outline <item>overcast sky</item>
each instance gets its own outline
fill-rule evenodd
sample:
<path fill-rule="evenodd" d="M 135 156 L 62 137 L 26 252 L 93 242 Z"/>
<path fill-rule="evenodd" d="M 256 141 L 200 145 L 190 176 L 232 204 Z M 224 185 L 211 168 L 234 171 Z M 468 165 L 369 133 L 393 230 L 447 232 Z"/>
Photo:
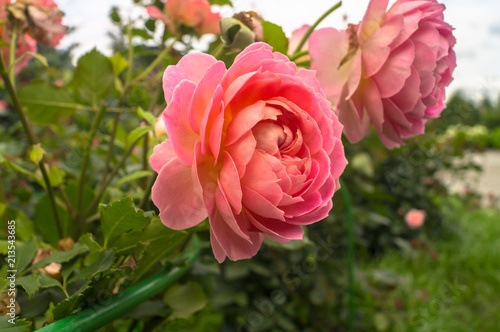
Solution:
<path fill-rule="evenodd" d="M 463 89 L 470 97 L 479 98 L 486 92 L 496 98 L 500 90 L 500 0 L 439 0 L 446 5 L 445 18 L 455 29 L 457 61 L 458 65 L 454 75 L 455 79 L 448 91 Z M 82 44 L 76 51 L 77 55 L 95 47 L 109 55 L 109 41 L 105 33 L 112 28 L 108 18 L 109 9 L 114 5 L 120 7 L 124 17 L 146 17 L 145 10 L 132 5 L 132 0 L 87 0 L 83 1 L 65 0 L 56 0 L 62 10 L 66 13 L 65 24 L 76 27 L 76 32 L 64 39 L 61 48 L 76 42 Z M 306 23 L 311 24 L 324 12 L 336 2 L 331 0 L 233 0 L 234 10 L 226 6 L 218 8 L 223 16 L 231 16 L 234 11 L 251 10 L 258 12 L 267 20 L 282 26 L 289 36 L 294 29 Z M 369 0 L 344 0 L 343 6 L 336 12 L 330 15 L 320 26 L 344 27 L 342 17 L 346 14 L 350 23 L 357 23 L 363 16 Z"/>

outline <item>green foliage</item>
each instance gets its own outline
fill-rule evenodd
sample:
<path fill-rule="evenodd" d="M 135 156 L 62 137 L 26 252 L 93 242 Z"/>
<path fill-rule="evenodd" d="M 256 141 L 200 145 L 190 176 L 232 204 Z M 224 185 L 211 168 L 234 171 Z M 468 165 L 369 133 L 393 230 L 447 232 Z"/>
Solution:
<path fill-rule="evenodd" d="M 40 277 L 38 274 L 32 274 L 27 276 L 21 277 L 16 280 L 17 285 L 19 285 L 24 288 L 24 289 L 28 294 L 30 296 L 34 294 L 38 291 L 41 286 Z"/>
<path fill-rule="evenodd" d="M 68 280 L 68 283 L 81 279 L 91 279 L 98 273 L 106 271 L 110 269 L 113 263 L 114 255 L 114 251 L 109 249 L 102 251 L 98 257 L 96 262 L 89 266 L 85 268 L 75 275 Z"/>
<path fill-rule="evenodd" d="M 273 23 L 266 21 L 262 21 L 263 37 L 265 42 L 272 46 L 274 52 L 279 52 L 284 54 L 288 54 L 288 39 L 283 31 L 281 27 Z"/>
<path fill-rule="evenodd" d="M 204 308 L 207 302 L 205 295 L 201 286 L 193 282 L 189 282 L 183 285 L 177 284 L 169 288 L 164 295 L 163 301 L 172 308 L 172 312 L 169 317 L 169 319 L 188 318 L 194 313 Z"/>
<path fill-rule="evenodd" d="M 103 247 L 106 248 L 109 240 L 113 239 L 122 235 L 126 232 L 133 231 L 140 231 L 149 223 L 150 219 L 145 216 L 142 210 L 136 210 L 133 205 L 133 201 L 130 197 L 126 197 L 121 200 L 113 203 L 107 206 L 101 206 L 100 209 L 102 228 L 104 239 L 104 243 Z"/>
<path fill-rule="evenodd" d="M 19 276 L 22 273 L 30 263 L 34 257 L 37 250 L 37 246 L 36 241 L 33 237 L 31 239 L 16 248 L 16 266 L 15 271 L 16 269 Z"/>
<path fill-rule="evenodd" d="M 42 147 L 40 143 L 37 144 L 32 146 L 29 151 L 29 158 L 34 164 L 38 164 L 41 161 L 45 154 L 46 153 Z"/>
<path fill-rule="evenodd" d="M 22 104 L 25 108 L 31 121 L 40 124 L 51 124 L 56 123 L 62 119 L 71 116 L 75 110 L 74 101 L 69 92 L 66 88 L 61 88 L 50 85 L 46 82 L 38 81 L 33 81 L 19 90 L 19 97 Z"/>
<path fill-rule="evenodd" d="M 86 286 L 81 289 L 71 296 L 62 301 L 57 305 L 53 311 L 54 319 L 58 320 L 67 316 L 77 309 L 80 304 L 89 296 L 91 291 L 91 287 Z"/>
<path fill-rule="evenodd" d="M 74 75 L 73 84 L 76 89 L 78 97 L 81 101 L 89 104 L 95 106 L 102 100 L 108 96 L 112 91 L 114 87 L 114 77 L 113 66 L 110 60 L 98 51 L 94 49 L 80 58 L 76 67 Z"/>
<path fill-rule="evenodd" d="M 23 319 L 15 319 L 15 323 L 13 324 L 8 321 L 12 318 L 7 316 L 0 316 L 0 329 L 1 331 L 10 332 L 25 332 L 30 331 L 31 322 L 27 321 Z"/>
<path fill-rule="evenodd" d="M 114 74 L 117 75 L 119 75 L 123 70 L 127 68 L 128 64 L 128 61 L 118 53 L 115 53 L 114 55 L 109 58 L 109 59 L 111 62 Z"/>
<path fill-rule="evenodd" d="M 70 250 L 66 251 L 57 251 L 53 253 L 49 256 L 39 261 L 31 266 L 30 270 L 36 269 L 38 268 L 42 268 L 52 263 L 63 263 L 68 262 L 77 256 L 83 253 L 88 251 L 88 247 L 77 242 Z"/>
<path fill-rule="evenodd" d="M 209 0 L 210 3 L 214 5 L 227 5 L 232 6 L 232 4 L 231 0 Z"/>
<path fill-rule="evenodd" d="M 363 297 L 358 300 L 372 305 L 364 310 L 367 316 L 373 315 L 371 310 L 377 310 L 377 317 L 383 316 L 387 324 L 382 325 L 379 319 L 373 321 L 374 327 L 381 331 L 465 331 L 469 330 L 496 331 L 495 320 L 500 309 L 495 297 L 500 291 L 499 284 L 494 276 L 500 273 L 498 264 L 500 249 L 494 235 L 500 230 L 498 222 L 500 215 L 499 210 L 483 209 L 471 212 L 466 208 L 460 208 L 447 215 L 451 233 L 447 239 L 436 242 L 425 242 L 404 255 L 391 251 L 379 261 L 361 267 L 366 271 L 359 277 L 362 288 L 359 293 Z M 380 281 L 373 277 L 379 270 L 394 276 L 389 288 L 381 288 Z"/>

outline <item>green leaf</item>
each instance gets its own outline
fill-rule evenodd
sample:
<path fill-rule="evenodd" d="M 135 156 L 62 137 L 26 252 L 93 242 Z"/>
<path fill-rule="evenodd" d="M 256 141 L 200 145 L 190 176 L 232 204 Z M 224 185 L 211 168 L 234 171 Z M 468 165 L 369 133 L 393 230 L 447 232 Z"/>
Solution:
<path fill-rule="evenodd" d="M 169 317 L 172 320 L 178 318 L 187 318 L 196 312 L 204 308 L 207 302 L 205 294 L 199 284 L 191 281 L 187 282 L 189 283 L 183 285 L 177 284 L 174 285 L 167 290 L 163 298 L 164 302 L 168 304 L 172 309 L 173 311 Z"/>
<path fill-rule="evenodd" d="M 90 295 L 92 287 L 86 286 L 68 298 L 62 301 L 54 308 L 53 312 L 55 321 L 67 316 L 74 312 L 85 299 Z"/>
<path fill-rule="evenodd" d="M 388 329 L 390 325 L 390 321 L 387 317 L 387 316 L 381 313 L 375 313 L 375 314 L 373 317 L 373 322 L 377 330 L 378 331 L 382 332 L 387 330 Z"/>
<path fill-rule="evenodd" d="M 66 174 L 59 166 L 55 165 L 54 165 L 50 167 L 49 173 L 49 177 L 52 187 L 57 187 L 63 184 Z"/>
<path fill-rule="evenodd" d="M 43 237 L 45 241 L 55 246 L 59 240 L 58 231 L 51 204 L 48 195 L 44 194 L 40 199 L 35 209 L 34 220 L 35 227 Z M 63 226 L 63 230 L 66 235 L 72 234 L 74 225 L 73 221 L 68 213 L 61 197 L 60 193 L 57 193 L 56 205 Z M 63 187 L 72 206 L 77 206 L 77 202 L 78 184 L 75 182 L 71 182 Z M 82 209 L 86 211 L 95 194 L 93 190 L 88 186 L 84 186 L 84 190 L 82 200 Z M 49 175 L 54 182 L 52 184 L 64 181 L 63 175 L 63 171 L 56 166 L 52 166 Z"/>
<path fill-rule="evenodd" d="M 114 55 L 109 58 L 111 62 L 114 74 L 117 75 L 119 75 L 128 65 L 128 61 L 118 53 L 115 53 Z"/>
<path fill-rule="evenodd" d="M 15 64 L 21 61 L 24 57 L 28 56 L 32 56 L 33 57 L 41 63 L 47 68 L 49 67 L 47 60 L 44 56 L 38 53 L 32 52 L 25 52 L 18 58 L 14 61 L 14 65 Z"/>
<path fill-rule="evenodd" d="M 38 231 L 43 237 L 44 241 L 49 243 L 55 246 L 60 239 L 60 237 L 55 217 L 53 211 L 52 205 L 48 194 L 44 194 L 40 199 L 38 203 L 35 208 L 34 221 L 35 227 Z M 69 215 L 63 206 L 59 205 L 56 199 L 56 206 L 61 222 L 64 222 L 63 229 L 67 235 L 69 234 L 67 230 L 68 228 L 67 224 L 69 219 Z"/>
<path fill-rule="evenodd" d="M 138 320 L 154 316 L 166 317 L 169 312 L 169 310 L 165 303 L 160 300 L 149 300 L 140 304 L 132 310 L 125 314 L 123 318 L 130 318 Z"/>
<path fill-rule="evenodd" d="M 141 170 L 129 174 L 123 177 L 118 181 L 117 186 L 118 187 L 119 187 L 124 183 L 137 180 L 138 179 L 142 178 L 155 174 L 154 171 L 148 170 Z"/>
<path fill-rule="evenodd" d="M 16 226 L 16 240 L 27 241 L 35 235 L 34 226 L 33 221 L 28 218 L 22 211 L 10 208 L 9 207 L 7 212 L 10 220 L 15 220 Z"/>
<path fill-rule="evenodd" d="M 13 162 L 6 160 L 8 159 L 3 159 L 2 162 L 5 166 L 7 168 L 22 175 L 27 176 L 35 180 L 37 180 L 37 178 L 35 174 L 26 169 L 21 166 L 16 164 Z"/>
<path fill-rule="evenodd" d="M 262 21 L 261 23 L 263 30 L 263 35 L 264 41 L 273 47 L 273 51 L 282 53 L 287 55 L 288 49 L 288 39 L 285 34 L 282 28 L 277 25 L 267 21 Z"/>
<path fill-rule="evenodd" d="M 215 5 L 226 5 L 233 6 L 232 2 L 230 1 L 232 0 L 209 0 L 210 4 Z"/>
<path fill-rule="evenodd" d="M 96 262 L 99 257 L 102 250 L 102 247 L 93 239 L 93 235 L 91 233 L 87 233 L 80 237 L 79 243 L 86 245 L 89 249 L 89 253 L 85 258 L 84 262 L 86 266 L 88 266 Z"/>
<path fill-rule="evenodd" d="M 135 28 L 133 28 L 132 31 L 132 35 L 135 36 L 141 37 L 142 39 L 147 40 L 152 39 L 152 37 L 146 30 Z"/>
<path fill-rule="evenodd" d="M 110 15 L 109 13 L 110 18 L 113 22 L 117 23 L 121 22 L 121 18 L 120 16 L 118 7 L 114 6 L 111 8 Z"/>
<path fill-rule="evenodd" d="M 1 202 L 0 203 L 0 217 L 4 215 L 4 214 L 7 209 L 7 205 L 5 203 Z"/>
<path fill-rule="evenodd" d="M 153 127 L 155 126 L 157 119 L 158 118 L 154 116 L 153 113 L 145 111 L 140 107 L 138 107 L 137 114 L 143 119 L 150 125 Z"/>
<path fill-rule="evenodd" d="M 31 274 L 31 275 L 20 277 L 16 280 L 17 285 L 19 285 L 23 287 L 30 297 L 38 291 L 41 285 L 40 280 L 40 275 L 38 274 Z"/>
<path fill-rule="evenodd" d="M 143 127 L 139 127 L 134 129 L 127 137 L 128 146 L 129 145 L 130 145 L 136 141 L 138 139 L 149 132 L 153 130 L 153 127 L 151 126 L 145 126 Z"/>
<path fill-rule="evenodd" d="M 50 277 L 44 273 L 40 273 L 40 287 L 41 289 L 53 287 L 58 287 L 62 286 L 60 282 L 59 281 L 55 279 Z"/>
<path fill-rule="evenodd" d="M 31 161 L 35 164 L 38 165 L 38 164 L 43 158 L 46 153 L 39 142 L 31 147 L 28 153 L 28 156 Z"/>
<path fill-rule="evenodd" d="M 37 243 L 34 237 L 28 240 L 28 241 L 16 248 L 16 266 L 15 270 L 17 270 L 17 275 L 20 275 L 30 263 L 33 259 L 36 253 L 37 249 Z"/>
<path fill-rule="evenodd" d="M 159 260 L 172 256 L 174 253 L 178 252 L 188 235 L 188 233 L 184 231 L 179 231 L 168 228 L 161 222 L 159 218 L 155 217 L 145 229 L 139 237 L 139 243 L 146 245 L 146 248 L 140 259 L 140 264 L 136 267 L 134 272 L 136 273 L 135 281 L 139 280 L 141 276 L 148 272 Z M 132 245 L 138 242 L 137 239 L 131 238 L 129 243 Z"/>
<path fill-rule="evenodd" d="M 53 124 L 58 122 L 62 118 L 70 116 L 75 110 L 74 101 L 66 88 L 61 88 L 53 86 L 46 82 L 34 81 L 29 84 L 21 88 L 18 93 L 21 103 L 25 108 L 30 120 L 39 124 Z"/>
<path fill-rule="evenodd" d="M 84 279 L 91 280 L 97 273 L 105 271 L 111 268 L 113 263 L 114 255 L 114 250 L 108 250 L 102 251 L 97 261 L 93 264 L 85 268 L 77 274 L 68 280 L 68 284 L 80 279 Z"/>
<path fill-rule="evenodd" d="M 104 243 L 103 247 L 106 248 L 109 240 L 115 237 L 117 237 L 128 231 L 136 231 L 144 229 L 150 221 L 150 219 L 144 216 L 143 210 L 136 210 L 133 205 L 133 201 L 130 197 L 126 197 L 121 200 L 106 206 L 101 205 L 99 209 L 101 217 L 102 229 L 104 236 Z"/>
<path fill-rule="evenodd" d="M 63 263 L 67 262 L 71 260 L 75 257 L 83 253 L 88 251 L 88 247 L 77 242 L 70 250 L 66 251 L 57 251 L 53 253 L 49 256 L 41 260 L 32 266 L 30 270 L 38 268 L 42 268 L 52 263 Z"/>
<path fill-rule="evenodd" d="M 23 319 L 16 319 L 18 318 L 12 319 L 7 316 L 0 316 L 0 331 L 9 332 L 27 332 L 31 331 L 31 322 L 27 321 Z"/>
<path fill-rule="evenodd" d="M 77 89 L 78 96 L 82 101 L 95 106 L 103 99 L 107 97 L 112 91 L 114 87 L 114 75 L 112 63 L 107 57 L 95 49 L 83 55 L 78 61 L 77 67 L 75 70 L 73 82 Z"/>
<path fill-rule="evenodd" d="M 154 33 L 156 29 L 156 20 L 154 19 L 148 19 L 145 23 L 145 27 L 150 31 Z"/>

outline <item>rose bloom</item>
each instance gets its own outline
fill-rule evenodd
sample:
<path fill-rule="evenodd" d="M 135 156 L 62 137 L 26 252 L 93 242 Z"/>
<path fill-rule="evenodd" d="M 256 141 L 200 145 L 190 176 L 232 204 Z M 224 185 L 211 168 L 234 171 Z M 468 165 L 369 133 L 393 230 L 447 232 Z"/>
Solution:
<path fill-rule="evenodd" d="M 408 226 L 409 227 L 413 229 L 421 227 L 424 223 L 426 216 L 426 211 L 417 209 L 411 209 L 406 213 L 405 217 L 405 221 Z"/>
<path fill-rule="evenodd" d="M 264 237 L 280 242 L 303 238 L 302 225 L 316 222 L 327 216 L 332 206 L 332 196 L 339 187 L 339 178 L 347 163 L 340 138 L 342 128 L 312 71 L 302 69 L 298 71 L 295 64 L 282 54 L 273 52 L 269 45 L 255 42 L 241 52 L 227 71 L 223 62 L 207 54 L 191 53 L 183 57 L 177 65 L 167 67 L 162 81 L 167 103 L 163 116 L 169 138 L 155 147 L 149 163 L 159 175 L 152 189 L 152 200 L 159 209 L 162 222 L 168 227 L 179 230 L 195 226 L 209 216 L 212 249 L 216 258 L 220 263 L 227 257 L 232 260 L 250 258 L 258 252 Z"/>
<path fill-rule="evenodd" d="M 455 42 L 451 26 L 442 20 L 445 6 L 434 0 L 397 0 L 386 13 L 388 0 L 371 0 L 365 16 L 359 25 L 349 25 L 348 29 L 340 31 L 330 28 L 317 30 L 310 38 L 311 69 L 317 70 L 319 80 L 328 98 L 337 105 L 337 110 L 340 122 L 345 126 L 344 133 L 351 143 L 357 142 L 363 138 L 372 122 L 383 143 L 390 149 L 404 144 L 402 139 L 424 133 L 424 125 L 427 119 L 438 117 L 444 107 L 445 89 L 452 80 L 452 73 L 457 64 L 453 48 Z"/>
<path fill-rule="evenodd" d="M 179 23 L 186 26 L 195 28 L 200 34 L 205 34 L 209 33 L 218 34 L 220 30 L 219 26 L 220 14 L 211 12 L 210 3 L 206 0 L 167 0 L 165 4 L 165 13 L 161 12 L 156 6 L 147 6 L 146 8 L 149 16 L 153 18 L 158 19 L 164 22 L 173 35 L 177 33 L 173 23 Z"/>

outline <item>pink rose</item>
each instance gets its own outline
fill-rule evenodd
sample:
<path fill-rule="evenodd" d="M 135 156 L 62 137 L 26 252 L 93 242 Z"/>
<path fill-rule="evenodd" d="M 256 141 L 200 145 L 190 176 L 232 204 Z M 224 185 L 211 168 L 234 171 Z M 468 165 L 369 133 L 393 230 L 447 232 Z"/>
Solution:
<path fill-rule="evenodd" d="M 424 223 L 426 216 L 426 211 L 422 210 L 415 209 L 411 209 L 406 213 L 405 217 L 405 221 L 409 227 L 413 229 L 421 227 Z"/>
<path fill-rule="evenodd" d="M 444 107 L 445 89 L 452 80 L 452 73 L 456 65 L 455 53 L 452 48 L 455 43 L 451 26 L 442 20 L 445 6 L 434 0 L 397 0 L 391 8 L 386 12 L 388 0 L 371 0 L 367 12 L 359 25 L 349 25 L 349 29 L 340 31 L 330 28 L 317 30 L 310 38 L 310 53 L 312 60 L 311 68 L 317 70 L 319 80 L 329 100 L 336 104 L 340 122 L 345 126 L 345 135 L 352 142 L 357 142 L 363 138 L 372 122 L 383 143 L 390 149 L 403 144 L 402 138 L 408 138 L 424 132 L 424 125 L 427 119 L 438 117 Z"/>
<path fill-rule="evenodd" d="M 162 81 L 167 105 L 163 115 L 169 139 L 155 147 L 149 163 L 159 175 L 152 189 L 152 200 L 159 209 L 162 222 L 171 229 L 185 229 L 196 225 L 209 216 L 212 249 L 217 260 L 222 263 L 227 255 L 231 260 L 250 258 L 256 254 L 264 237 L 281 242 L 303 238 L 302 226 L 325 218 L 332 206 L 331 198 L 340 185 L 338 179 L 347 164 L 340 138 L 342 129 L 312 71 L 302 69 L 298 71 L 294 63 L 281 53 L 273 53 L 269 45 L 255 42 L 241 52 L 227 71 L 223 62 L 207 54 L 191 53 L 184 56 L 177 65 L 167 67 Z"/>
<path fill-rule="evenodd" d="M 164 22 L 172 33 L 175 34 L 176 29 L 173 23 L 179 23 L 186 26 L 195 28 L 200 34 L 204 34 L 211 33 L 218 34 L 220 30 L 219 26 L 220 14 L 211 12 L 210 3 L 206 0 L 167 0 L 165 6 L 165 13 L 162 13 L 156 6 L 147 6 L 146 8 L 149 16 L 153 18 L 158 19 Z"/>

